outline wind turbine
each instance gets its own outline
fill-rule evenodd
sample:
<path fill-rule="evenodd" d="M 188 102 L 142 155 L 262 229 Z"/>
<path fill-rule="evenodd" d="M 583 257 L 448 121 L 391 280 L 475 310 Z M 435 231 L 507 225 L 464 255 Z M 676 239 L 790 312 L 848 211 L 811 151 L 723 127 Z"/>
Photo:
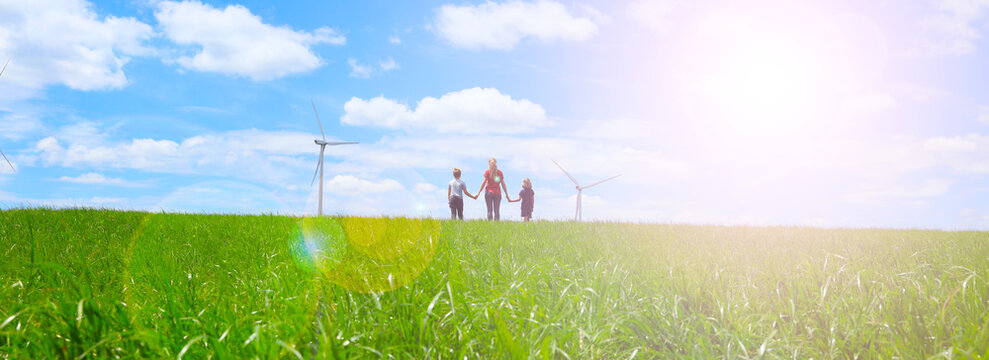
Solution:
<path fill-rule="evenodd" d="M 332 141 L 330 142 L 326 141 L 325 134 L 314 103 L 311 99 L 311 102 L 321 131 L 322 139 L 315 139 L 315 144 L 320 145 L 320 150 L 319 159 L 315 174 L 314 172 L 313 183 L 316 179 L 318 173 L 320 182 L 319 188 L 318 213 L 319 217 L 323 215 L 322 209 L 323 197 L 323 163 L 325 147 L 328 145 L 334 146 L 335 145 L 358 144 L 358 142 L 342 142 Z"/>
<path fill-rule="evenodd" d="M 0 149 L 0 154 L 8 164 L 14 171 L 16 174 L 16 169 L 9 160 L 4 153 Z M 8 60 L 0 71 L 0 77 L 2 77 L 2 75 L 6 68 L 9 63 L 9 58 Z"/>
<path fill-rule="evenodd" d="M 596 182 L 586 186 L 581 186 L 578 181 L 563 168 L 563 167 L 553 160 L 554 164 L 556 164 L 570 179 L 574 183 L 576 188 L 578 192 L 576 200 L 576 206 L 575 217 L 576 221 L 581 221 L 582 215 L 582 207 L 581 203 L 582 193 L 583 190 L 600 184 L 618 177 L 622 175 L 616 175 L 612 177 Z"/>

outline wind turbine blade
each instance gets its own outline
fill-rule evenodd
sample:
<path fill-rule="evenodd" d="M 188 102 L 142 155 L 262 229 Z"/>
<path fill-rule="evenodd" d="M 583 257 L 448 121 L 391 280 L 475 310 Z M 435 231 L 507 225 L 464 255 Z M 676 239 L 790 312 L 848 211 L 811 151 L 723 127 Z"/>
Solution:
<path fill-rule="evenodd" d="M 315 169 L 313 178 L 311 182 L 311 186 L 313 185 L 319 172 L 320 167 L 322 166 L 322 162 L 318 162 L 317 165 L 316 169 Z"/>
<path fill-rule="evenodd" d="M 566 171 L 563 167 L 553 160 L 552 160 L 571 180 L 575 185 L 579 187 L 580 185 L 577 180 Z"/>
<path fill-rule="evenodd" d="M 2 155 L 4 159 L 15 173 L 16 173 L 17 170 L 16 169 L 9 160 L 4 153 L 0 149 L 0 155 Z"/>
<path fill-rule="evenodd" d="M 315 115 L 316 115 L 319 125 L 321 132 L 322 138 L 325 142 L 325 133 L 321 124 L 321 120 L 320 119 L 313 100 L 311 100 L 311 103 L 313 107 Z"/>
<path fill-rule="evenodd" d="M 359 144 L 359 142 L 326 142 L 327 145 L 338 145 L 355 144 Z"/>
<path fill-rule="evenodd" d="M 586 189 L 602 183 L 616 178 L 622 175 L 617 175 L 612 177 L 611 177 L 594 183 L 584 187 L 582 188 Z"/>
<path fill-rule="evenodd" d="M 325 148 L 325 144 L 324 146 L 321 146 L 320 154 L 316 169 L 315 170 L 313 178 L 311 182 L 311 186 L 314 184 L 315 180 L 321 169 L 323 165 L 323 156 Z"/>
<path fill-rule="evenodd" d="M 5 64 L 1 70 L 0 68 L 0 75 L 1 77 L 6 68 L 9 63 L 10 60 L 8 58 L 8 60 Z"/>

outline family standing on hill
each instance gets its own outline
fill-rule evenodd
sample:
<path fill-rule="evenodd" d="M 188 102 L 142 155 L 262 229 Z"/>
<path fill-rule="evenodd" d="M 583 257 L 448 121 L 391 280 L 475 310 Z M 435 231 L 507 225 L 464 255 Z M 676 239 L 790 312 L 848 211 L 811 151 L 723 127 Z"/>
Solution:
<path fill-rule="evenodd" d="M 448 189 L 448 199 L 451 210 L 451 218 L 463 220 L 463 197 L 465 195 L 476 200 L 483 190 L 487 208 L 487 220 L 500 220 L 500 206 L 503 189 L 508 202 L 516 202 L 521 201 L 521 217 L 526 221 L 530 221 L 534 205 L 534 192 L 529 178 L 523 179 L 522 189 L 519 193 L 519 197 L 513 200 L 508 194 L 507 187 L 504 182 L 504 175 L 497 167 L 497 161 L 492 156 L 489 160 L 489 169 L 484 172 L 482 184 L 476 195 L 472 195 L 466 188 L 465 182 L 461 180 L 461 171 L 458 167 L 453 169 L 454 178 L 450 183 Z"/>

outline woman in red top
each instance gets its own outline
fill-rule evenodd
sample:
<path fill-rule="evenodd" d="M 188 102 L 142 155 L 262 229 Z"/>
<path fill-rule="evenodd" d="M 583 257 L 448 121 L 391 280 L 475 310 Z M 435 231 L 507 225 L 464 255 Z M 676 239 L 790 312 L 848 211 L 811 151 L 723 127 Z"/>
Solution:
<path fill-rule="evenodd" d="M 479 193 L 484 190 L 487 209 L 487 216 L 488 220 L 494 219 L 500 221 L 500 207 L 502 188 L 504 190 L 507 200 L 512 201 L 508 195 L 508 191 L 504 181 L 504 175 L 497 167 L 497 160 L 493 157 L 489 159 L 489 169 L 484 172 L 484 179 L 478 192 Z"/>

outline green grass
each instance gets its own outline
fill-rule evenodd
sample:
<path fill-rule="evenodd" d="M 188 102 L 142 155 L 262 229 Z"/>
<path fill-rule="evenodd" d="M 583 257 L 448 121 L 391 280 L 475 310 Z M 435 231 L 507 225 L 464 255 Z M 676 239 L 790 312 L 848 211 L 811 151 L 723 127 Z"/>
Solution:
<path fill-rule="evenodd" d="M 948 232 L 911 230 L 830 230 L 788 227 L 741 227 L 549 222 L 528 223 L 349 218 L 305 219 L 287 217 L 160 214 L 98 210 L 29 209 L 0 211 L 0 358 L 104 358 L 108 357 L 271 358 L 699 358 L 874 359 L 989 358 L 989 234 L 982 232 Z"/>

